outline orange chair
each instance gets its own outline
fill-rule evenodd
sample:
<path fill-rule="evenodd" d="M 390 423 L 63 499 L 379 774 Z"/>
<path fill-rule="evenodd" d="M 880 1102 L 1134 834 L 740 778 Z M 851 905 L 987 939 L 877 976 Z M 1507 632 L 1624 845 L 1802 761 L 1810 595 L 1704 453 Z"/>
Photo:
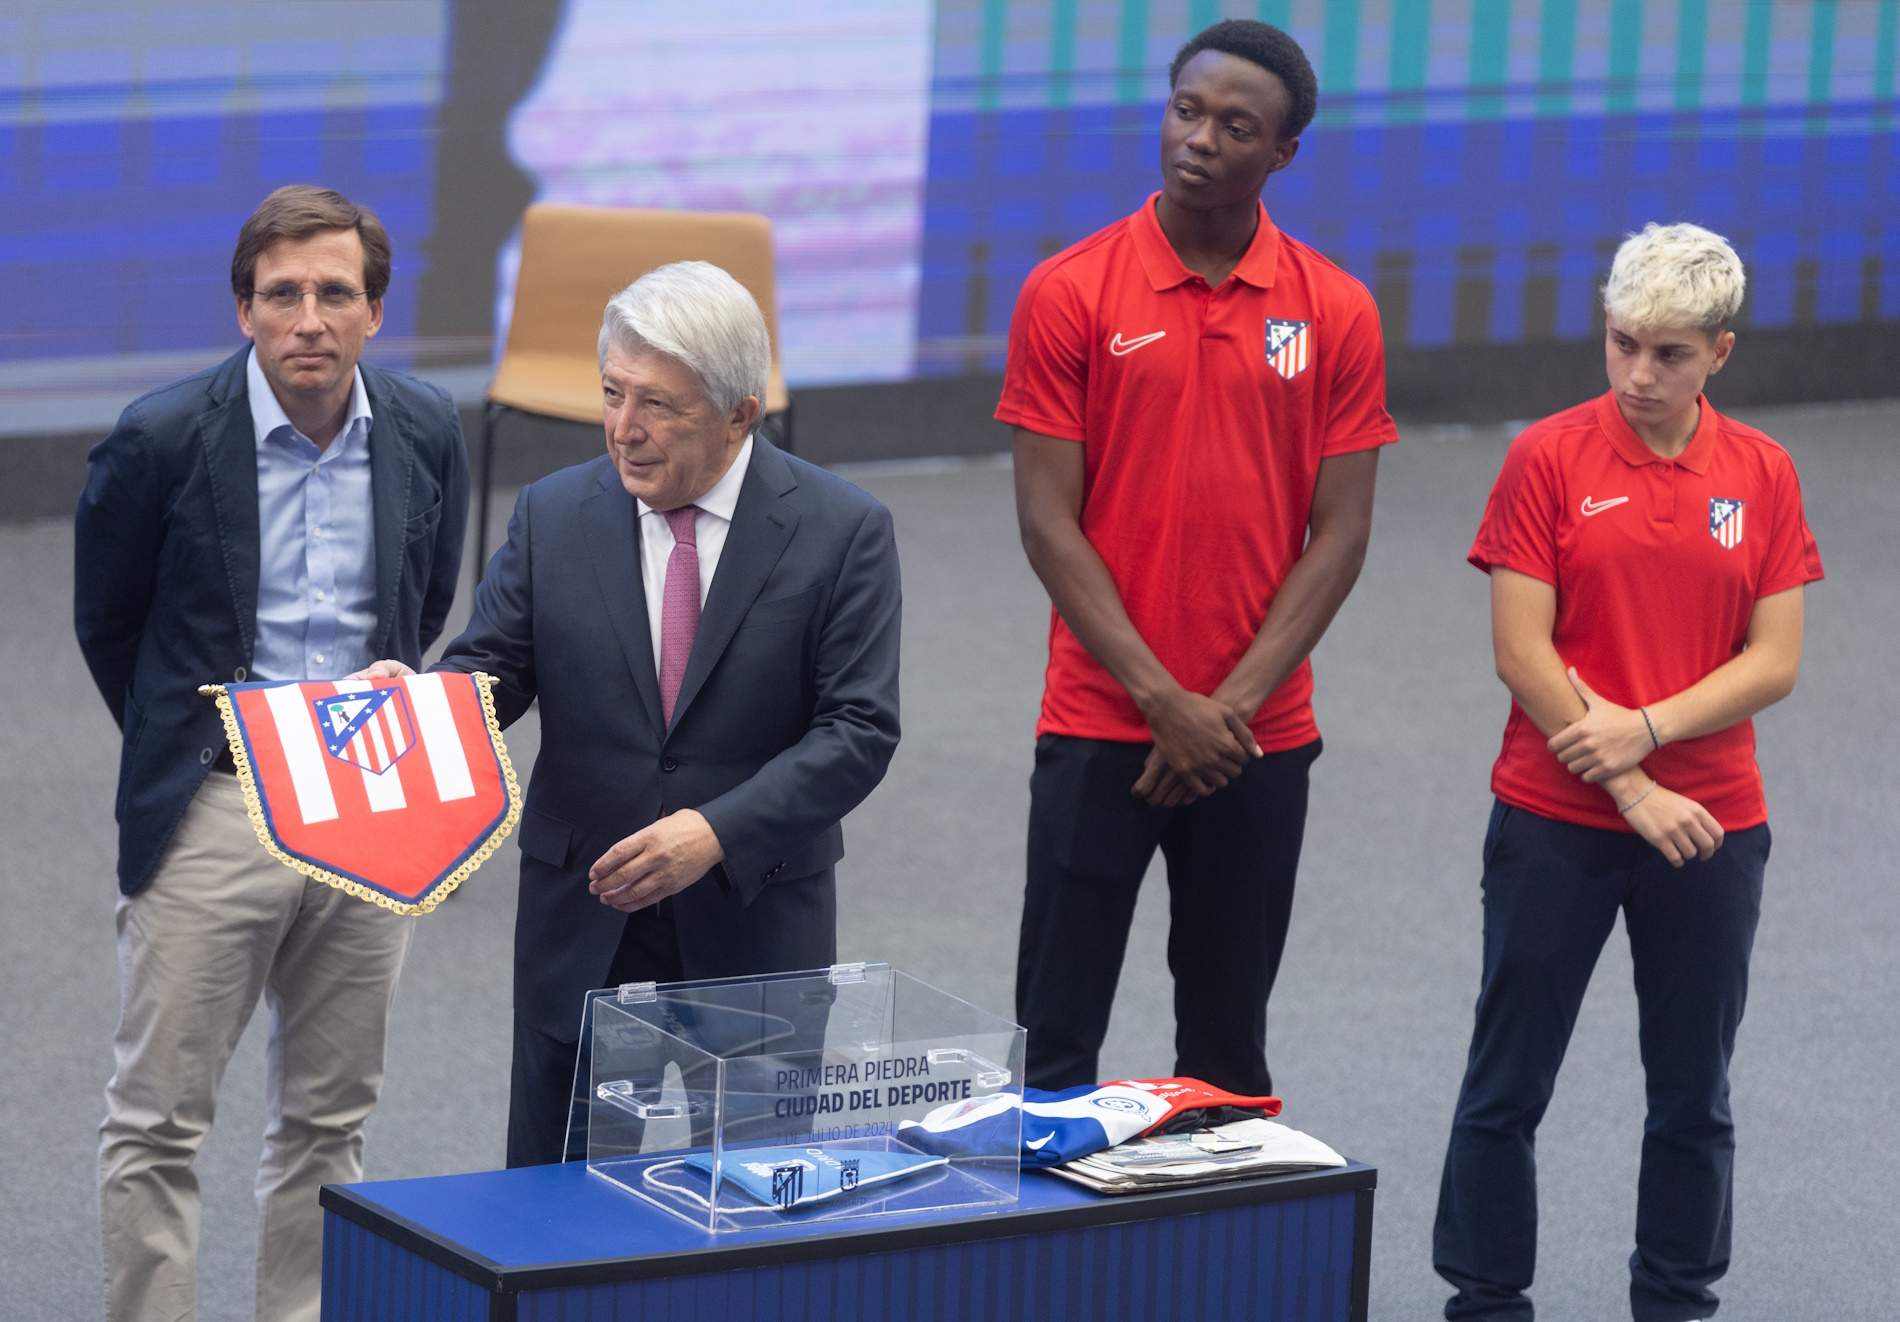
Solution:
<path fill-rule="evenodd" d="M 774 256 L 769 220 L 754 214 L 625 209 L 535 204 L 524 213 L 513 309 L 504 352 L 487 392 L 481 428 L 475 570 L 478 578 L 486 561 L 496 425 L 503 410 L 568 422 L 599 424 L 602 415 L 596 341 L 606 301 L 635 278 L 659 266 L 678 260 L 706 260 L 723 268 L 749 290 L 763 311 L 773 347 L 765 410 L 764 430 L 783 448 L 791 449 L 791 401 L 782 376 L 775 302 Z"/>

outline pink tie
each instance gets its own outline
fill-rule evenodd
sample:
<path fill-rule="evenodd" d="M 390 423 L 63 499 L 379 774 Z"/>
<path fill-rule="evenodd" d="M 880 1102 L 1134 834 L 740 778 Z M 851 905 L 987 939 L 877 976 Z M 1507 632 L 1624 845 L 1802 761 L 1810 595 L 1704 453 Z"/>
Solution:
<path fill-rule="evenodd" d="M 664 721 L 670 725 L 695 638 L 700 616 L 700 587 L 695 520 L 698 507 L 689 505 L 663 513 L 676 541 L 667 563 L 662 609 L 659 679 Z"/>

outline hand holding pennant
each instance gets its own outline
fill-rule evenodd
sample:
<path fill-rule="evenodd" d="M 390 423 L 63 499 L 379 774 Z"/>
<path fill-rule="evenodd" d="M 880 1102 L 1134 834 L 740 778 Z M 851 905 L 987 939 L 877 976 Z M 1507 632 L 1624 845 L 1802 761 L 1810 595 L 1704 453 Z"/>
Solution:
<path fill-rule="evenodd" d="M 498 726 L 487 675 L 441 672 L 334 681 L 277 681 L 205 686 L 199 692 L 216 698 L 252 821 L 264 849 L 299 873 L 396 912 L 411 915 L 429 912 L 491 856 L 520 818 L 521 791 Z"/>

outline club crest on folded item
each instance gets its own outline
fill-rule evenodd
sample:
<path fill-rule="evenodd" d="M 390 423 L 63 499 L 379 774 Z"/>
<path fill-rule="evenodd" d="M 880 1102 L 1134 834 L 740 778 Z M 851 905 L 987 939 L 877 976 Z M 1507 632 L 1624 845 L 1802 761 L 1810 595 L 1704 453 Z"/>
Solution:
<path fill-rule="evenodd" d="M 1741 543 L 1744 535 L 1744 500 L 1712 497 L 1709 504 L 1709 528 L 1711 536 L 1726 549 L 1733 549 Z"/>
<path fill-rule="evenodd" d="M 1309 322 L 1266 319 L 1265 324 L 1265 356 L 1274 369 L 1285 379 L 1293 379 L 1306 369 L 1310 360 L 1312 335 Z"/>
<path fill-rule="evenodd" d="M 806 1163 L 795 1162 L 771 1167 L 771 1191 L 773 1199 L 780 1207 L 789 1209 L 797 1204 L 803 1197 L 806 1168 Z"/>
<path fill-rule="evenodd" d="M 415 728 L 404 694 L 394 687 L 320 696 L 312 700 L 327 752 L 334 758 L 380 776 L 415 745 Z"/>

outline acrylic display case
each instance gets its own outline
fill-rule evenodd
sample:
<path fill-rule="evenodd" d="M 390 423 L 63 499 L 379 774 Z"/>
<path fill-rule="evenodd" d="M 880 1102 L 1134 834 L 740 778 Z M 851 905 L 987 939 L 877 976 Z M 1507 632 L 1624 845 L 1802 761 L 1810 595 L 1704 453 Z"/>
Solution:
<path fill-rule="evenodd" d="M 666 984 L 634 984 L 589 994 L 577 1091 L 585 1090 L 585 1155 L 590 1173 L 710 1232 L 918 1211 L 999 1210 L 1015 1205 L 1019 1188 L 1024 1029 L 883 964 L 849 964 L 808 972 Z M 983 1119 L 940 1135 L 930 1121 L 974 1112 Z"/>

